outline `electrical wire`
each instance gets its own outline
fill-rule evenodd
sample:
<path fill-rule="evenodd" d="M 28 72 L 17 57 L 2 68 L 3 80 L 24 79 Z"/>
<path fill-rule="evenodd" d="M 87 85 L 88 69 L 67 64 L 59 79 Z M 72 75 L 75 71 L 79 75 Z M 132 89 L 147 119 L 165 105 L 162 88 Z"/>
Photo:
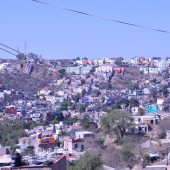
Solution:
<path fill-rule="evenodd" d="M 24 55 L 24 53 L 22 53 L 9 46 L 2 43 L 0 43 L 0 45 L 1 45 L 7 48 L 20 54 Z"/>
<path fill-rule="evenodd" d="M 4 51 L 15 56 L 17 55 L 7 50 L 0 47 L 0 50 Z"/>
<path fill-rule="evenodd" d="M 80 11 L 68 8 L 66 8 L 62 6 L 56 5 L 46 2 L 38 0 L 31 0 L 37 3 L 43 4 L 46 5 L 57 8 L 62 10 L 67 11 L 74 13 L 78 13 L 79 14 L 88 16 L 93 17 L 98 19 L 107 21 L 112 22 L 113 22 L 117 23 L 131 26 L 136 27 L 143 29 L 145 29 L 149 30 L 163 33 L 167 33 L 169 34 L 170 32 L 165 30 L 159 29 L 148 27 L 141 25 L 135 24 L 128 22 L 119 20 L 111 19 L 99 16 L 93 14 Z"/>
<path fill-rule="evenodd" d="M 1 48 L 0 46 L 0 50 L 1 50 L 8 53 L 13 55 L 16 56 L 19 54 L 26 56 L 28 55 L 26 55 L 22 52 L 20 52 L 9 46 L 5 44 L 0 42 L 0 45 L 8 49 Z M 15 55 L 14 51 L 15 52 L 17 53 Z M 13 50 L 14 52 L 12 52 Z"/>

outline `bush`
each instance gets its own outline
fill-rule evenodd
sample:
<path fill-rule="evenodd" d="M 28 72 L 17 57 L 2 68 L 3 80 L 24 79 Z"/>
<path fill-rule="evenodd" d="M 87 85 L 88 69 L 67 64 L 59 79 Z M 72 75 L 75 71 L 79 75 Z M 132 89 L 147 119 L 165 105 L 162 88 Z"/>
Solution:
<path fill-rule="evenodd" d="M 166 135 L 166 133 L 165 132 L 161 132 L 163 133 L 159 134 L 158 138 L 159 136 L 159 139 L 165 139 Z"/>
<path fill-rule="evenodd" d="M 133 160 L 134 154 L 132 152 L 132 146 L 127 144 L 127 145 L 124 144 L 122 148 L 123 157 L 124 161 L 129 162 L 132 158 Z"/>
<path fill-rule="evenodd" d="M 144 168 L 149 164 L 150 160 L 150 159 L 149 155 L 145 155 L 143 161 L 143 168 Z"/>
<path fill-rule="evenodd" d="M 98 155 L 86 153 L 86 154 L 82 156 L 78 162 L 74 165 L 73 166 L 69 165 L 68 168 L 68 170 L 95 170 L 102 165 L 102 163 L 100 157 Z"/>
<path fill-rule="evenodd" d="M 23 122 L 20 122 L 16 120 L 14 121 L 6 121 L 0 122 L 0 144 L 2 144 L 2 146 L 13 146 L 18 143 L 18 138 L 27 136 L 27 135 L 24 130 L 24 127 Z"/>
<path fill-rule="evenodd" d="M 90 126 L 90 124 L 88 116 L 85 115 L 80 121 L 81 125 L 82 125 L 83 129 L 87 130 Z"/>
<path fill-rule="evenodd" d="M 33 156 L 34 154 L 34 146 L 28 146 L 23 152 L 23 156 L 27 156 L 28 155 Z"/>
<path fill-rule="evenodd" d="M 68 117 L 70 118 L 64 119 L 63 123 L 64 121 L 64 124 L 68 125 L 72 125 L 77 122 L 78 122 L 78 118 L 74 118 Z"/>
<path fill-rule="evenodd" d="M 100 138 L 97 139 L 96 138 L 95 143 L 101 147 L 102 147 L 104 143 L 104 139 L 100 137 Z"/>

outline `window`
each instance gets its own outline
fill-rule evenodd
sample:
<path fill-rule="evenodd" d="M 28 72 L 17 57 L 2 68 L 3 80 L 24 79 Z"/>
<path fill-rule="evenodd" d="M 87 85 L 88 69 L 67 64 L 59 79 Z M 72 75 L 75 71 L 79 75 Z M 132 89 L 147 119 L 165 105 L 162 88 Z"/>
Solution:
<path fill-rule="evenodd" d="M 75 148 L 78 148 L 78 146 L 79 145 L 75 144 Z"/>
<path fill-rule="evenodd" d="M 86 134 L 85 133 L 84 138 L 89 137 L 90 137 L 90 134 Z"/>
<path fill-rule="evenodd" d="M 84 149 L 84 145 L 81 145 L 81 151 L 85 150 Z"/>

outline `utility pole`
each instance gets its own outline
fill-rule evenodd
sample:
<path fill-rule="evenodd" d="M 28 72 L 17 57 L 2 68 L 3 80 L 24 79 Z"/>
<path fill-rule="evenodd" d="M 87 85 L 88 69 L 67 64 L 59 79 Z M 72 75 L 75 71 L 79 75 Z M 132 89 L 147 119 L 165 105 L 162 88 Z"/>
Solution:
<path fill-rule="evenodd" d="M 169 163 L 169 156 L 168 158 L 169 152 L 169 147 L 167 147 L 167 166 Z"/>
<path fill-rule="evenodd" d="M 27 47 L 25 42 L 24 47 L 25 51 L 24 49 L 25 52 L 25 56 L 26 58 L 26 53 Z"/>
<path fill-rule="evenodd" d="M 19 55 L 19 46 L 17 44 L 17 51 Z"/>

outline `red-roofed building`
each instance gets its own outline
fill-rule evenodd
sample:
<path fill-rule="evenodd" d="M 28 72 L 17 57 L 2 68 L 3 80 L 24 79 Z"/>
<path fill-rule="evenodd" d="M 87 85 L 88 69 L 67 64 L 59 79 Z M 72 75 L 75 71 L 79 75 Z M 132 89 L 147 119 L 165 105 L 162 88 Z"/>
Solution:
<path fill-rule="evenodd" d="M 10 108 L 5 108 L 4 112 L 7 114 L 14 115 L 18 114 L 17 113 L 17 111 L 15 107 L 8 107 Z"/>
<path fill-rule="evenodd" d="M 83 130 L 82 126 L 78 125 L 73 125 L 69 127 L 68 132 L 69 132 L 72 133 L 70 132 L 74 133 L 78 131 L 82 131 Z"/>

